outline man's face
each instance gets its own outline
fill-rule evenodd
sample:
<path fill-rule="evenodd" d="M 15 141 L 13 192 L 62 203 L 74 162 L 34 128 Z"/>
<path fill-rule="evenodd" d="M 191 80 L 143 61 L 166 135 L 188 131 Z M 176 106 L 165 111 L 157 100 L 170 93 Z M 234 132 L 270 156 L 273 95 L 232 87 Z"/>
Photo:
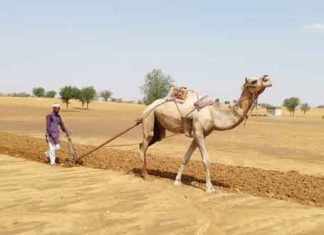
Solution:
<path fill-rule="evenodd" d="M 58 114 L 60 111 L 60 107 L 53 107 L 53 112 Z"/>

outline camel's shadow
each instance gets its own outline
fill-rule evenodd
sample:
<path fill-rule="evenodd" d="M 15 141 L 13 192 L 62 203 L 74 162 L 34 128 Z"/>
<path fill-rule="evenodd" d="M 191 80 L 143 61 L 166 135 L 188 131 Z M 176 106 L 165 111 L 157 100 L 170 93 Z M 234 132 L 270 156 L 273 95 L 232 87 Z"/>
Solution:
<path fill-rule="evenodd" d="M 204 189 L 205 180 L 200 179 L 196 177 L 190 175 L 182 174 L 182 176 L 181 180 L 183 184 L 192 186 L 200 189 Z M 177 174 L 173 172 L 169 171 L 164 171 L 151 169 L 147 169 L 148 175 L 166 179 L 175 180 Z M 215 180 L 212 180 L 213 185 L 218 187 L 229 188 L 230 188 L 230 185 L 226 183 Z M 134 168 L 134 169 L 130 171 L 137 176 L 142 177 L 142 169 L 140 168 Z"/>

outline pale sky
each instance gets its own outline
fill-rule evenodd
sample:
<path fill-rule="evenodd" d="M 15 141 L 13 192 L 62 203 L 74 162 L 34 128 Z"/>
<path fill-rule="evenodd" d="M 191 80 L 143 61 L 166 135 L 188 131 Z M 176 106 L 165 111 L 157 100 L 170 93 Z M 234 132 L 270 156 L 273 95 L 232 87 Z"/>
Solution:
<path fill-rule="evenodd" d="M 38 86 L 56 90 L 65 85 L 75 85 L 81 87 L 91 85 L 95 86 L 97 90 L 108 89 L 113 91 L 115 97 L 126 99 L 140 99 L 142 95 L 138 88 L 143 82 L 145 75 L 154 68 L 158 68 L 175 79 L 178 85 L 184 85 L 197 90 L 202 94 L 209 94 L 222 100 L 230 100 L 237 99 L 245 76 L 254 76 L 268 74 L 273 78 L 274 87 L 270 89 L 260 98 L 260 102 L 268 102 L 274 104 L 281 104 L 283 99 L 292 96 L 300 97 L 302 101 L 315 105 L 324 104 L 324 1 L 278 0 L 267 1 L 247 0 L 243 1 L 171 0 L 122 0 L 116 1 L 84 0 L 0 0 L 0 92 L 31 91 L 33 87 Z"/>

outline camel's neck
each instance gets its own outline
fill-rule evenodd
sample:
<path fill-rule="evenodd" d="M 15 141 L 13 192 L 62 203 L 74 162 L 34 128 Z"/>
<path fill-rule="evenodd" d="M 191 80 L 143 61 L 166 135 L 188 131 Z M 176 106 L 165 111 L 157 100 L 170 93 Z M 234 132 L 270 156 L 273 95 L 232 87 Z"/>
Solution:
<path fill-rule="evenodd" d="M 231 112 L 236 116 L 245 118 L 256 99 L 252 94 L 248 92 L 244 89 L 237 103 L 231 108 Z"/>
<path fill-rule="evenodd" d="M 236 127 L 245 120 L 249 111 L 252 106 L 253 102 L 255 101 L 256 97 L 253 97 L 253 95 L 244 89 L 237 103 L 228 110 L 228 112 L 224 112 L 216 114 L 216 116 L 221 115 L 221 118 L 215 117 L 215 129 L 220 130 L 227 130 L 232 129 Z"/>

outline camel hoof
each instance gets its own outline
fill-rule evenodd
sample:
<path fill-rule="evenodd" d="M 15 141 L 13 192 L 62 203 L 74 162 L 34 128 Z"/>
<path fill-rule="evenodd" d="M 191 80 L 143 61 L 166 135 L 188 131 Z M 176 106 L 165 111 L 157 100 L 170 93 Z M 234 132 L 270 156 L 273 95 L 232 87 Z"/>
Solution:
<path fill-rule="evenodd" d="M 211 194 L 216 192 L 216 191 L 213 187 L 209 187 L 206 189 L 206 193 Z"/>
<path fill-rule="evenodd" d="M 181 186 L 182 184 L 181 180 L 175 180 L 174 183 L 175 186 Z"/>

